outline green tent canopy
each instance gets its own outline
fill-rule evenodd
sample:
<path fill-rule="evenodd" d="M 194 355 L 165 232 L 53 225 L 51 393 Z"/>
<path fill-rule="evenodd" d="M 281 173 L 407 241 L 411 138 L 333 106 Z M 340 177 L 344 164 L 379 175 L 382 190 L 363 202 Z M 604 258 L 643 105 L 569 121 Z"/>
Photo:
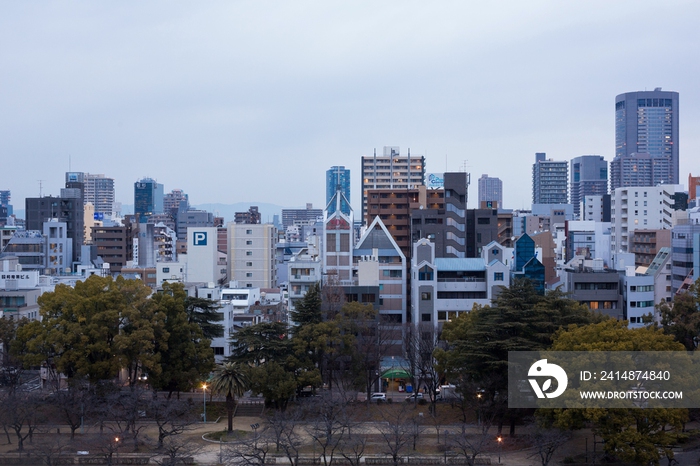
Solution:
<path fill-rule="evenodd" d="M 394 367 L 389 369 L 382 374 L 382 378 L 394 379 L 405 378 L 411 378 L 411 374 L 403 369 Z"/>

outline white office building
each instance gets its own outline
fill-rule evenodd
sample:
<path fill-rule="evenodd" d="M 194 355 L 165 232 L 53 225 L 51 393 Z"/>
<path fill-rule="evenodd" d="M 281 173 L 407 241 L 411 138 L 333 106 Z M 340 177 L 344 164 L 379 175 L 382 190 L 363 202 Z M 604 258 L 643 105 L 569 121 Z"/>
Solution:
<path fill-rule="evenodd" d="M 611 253 L 629 252 L 629 240 L 632 232 L 638 229 L 668 229 L 672 228 L 673 206 L 674 201 L 672 197 L 675 191 L 674 186 L 658 186 L 654 187 L 626 187 L 618 188 L 612 193 L 611 206 Z"/>

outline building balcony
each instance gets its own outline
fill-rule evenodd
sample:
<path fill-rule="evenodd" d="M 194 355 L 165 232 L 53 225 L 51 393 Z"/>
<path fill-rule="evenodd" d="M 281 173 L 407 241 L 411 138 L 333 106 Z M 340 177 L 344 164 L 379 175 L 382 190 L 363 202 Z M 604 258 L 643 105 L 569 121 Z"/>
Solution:
<path fill-rule="evenodd" d="M 301 275 L 295 274 L 297 275 L 290 275 L 289 279 L 292 281 L 306 283 L 313 283 L 319 280 L 318 279 L 318 278 L 312 275 Z"/>
<path fill-rule="evenodd" d="M 435 308 L 443 311 L 463 311 L 470 312 L 473 308 L 474 304 L 478 304 L 482 306 L 488 305 L 492 304 L 489 299 L 438 299 L 435 304 Z"/>
<path fill-rule="evenodd" d="M 484 280 L 478 281 L 457 281 L 445 282 L 438 280 L 437 291 L 460 291 L 473 292 L 486 291 L 487 288 Z"/>

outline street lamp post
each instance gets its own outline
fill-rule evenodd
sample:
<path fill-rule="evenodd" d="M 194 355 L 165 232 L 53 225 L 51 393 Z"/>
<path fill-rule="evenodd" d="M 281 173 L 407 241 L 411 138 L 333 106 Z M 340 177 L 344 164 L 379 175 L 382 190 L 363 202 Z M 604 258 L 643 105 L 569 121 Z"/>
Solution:
<path fill-rule="evenodd" d="M 502 442 L 503 440 L 501 436 L 499 436 L 497 437 L 498 445 L 498 462 L 500 465 L 501 461 L 501 448 Z"/>
<path fill-rule="evenodd" d="M 477 393 L 477 400 L 478 398 L 477 405 L 477 426 L 480 427 L 481 425 L 481 401 L 482 395 L 481 393 Z"/>
<path fill-rule="evenodd" d="M 115 442 L 116 460 L 117 465 L 119 462 L 119 456 L 118 449 L 120 437 L 115 437 Z"/>
<path fill-rule="evenodd" d="M 202 385 L 203 393 L 203 402 L 204 408 L 203 417 L 203 421 L 206 425 L 206 393 L 207 385 L 205 384 Z"/>

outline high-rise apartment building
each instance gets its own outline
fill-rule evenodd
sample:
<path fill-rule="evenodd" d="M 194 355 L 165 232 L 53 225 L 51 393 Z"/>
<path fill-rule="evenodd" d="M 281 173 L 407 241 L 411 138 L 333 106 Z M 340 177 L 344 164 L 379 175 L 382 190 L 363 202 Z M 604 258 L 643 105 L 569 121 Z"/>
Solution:
<path fill-rule="evenodd" d="M 490 177 L 484 173 L 478 181 L 478 189 L 479 207 L 484 208 L 498 208 L 502 207 L 502 193 L 503 189 L 502 182 L 498 177 Z M 491 205 L 488 204 L 490 201 Z"/>
<path fill-rule="evenodd" d="M 165 194 L 163 202 L 163 206 L 164 212 L 170 214 L 177 220 L 177 214 L 180 209 L 182 201 L 185 203 L 185 211 L 189 210 L 189 203 L 188 196 L 183 190 L 179 189 L 174 189 L 169 193 Z"/>
<path fill-rule="evenodd" d="M 632 186 L 655 186 L 661 183 L 668 184 L 679 184 L 679 126 L 678 111 L 679 93 L 670 91 L 664 91 L 657 88 L 653 91 L 642 91 L 625 93 L 617 96 L 615 102 L 615 158 L 611 164 L 611 191 L 619 187 Z M 640 179 L 640 173 L 645 174 Z"/>
<path fill-rule="evenodd" d="M 306 223 L 311 222 L 322 221 L 324 216 L 323 209 L 314 209 L 312 203 L 307 203 L 305 209 L 282 209 L 282 224 L 285 229 L 293 225 L 298 222 Z M 347 213 L 342 209 L 342 205 L 348 205 L 346 201 L 347 197 L 341 196 L 341 210 L 348 215 L 349 211 Z M 333 204 L 333 209 L 335 209 L 335 201 Z M 330 215 L 332 212 L 328 211 Z"/>
<path fill-rule="evenodd" d="M 79 187 L 82 191 L 83 204 L 91 203 L 94 207 L 95 214 L 108 217 L 114 214 L 115 193 L 114 184 L 114 179 L 106 177 L 104 174 L 94 174 L 79 172 L 66 172 L 66 187 Z"/>
<path fill-rule="evenodd" d="M 114 213 L 113 210 L 115 199 L 114 179 L 106 177 L 104 174 L 92 174 L 86 173 L 85 179 L 84 202 L 91 202 L 94 206 L 95 212 L 106 216 L 110 216 Z"/>
<path fill-rule="evenodd" d="M 135 232 L 133 228 L 138 226 L 133 224 L 126 218 L 123 226 L 113 226 L 109 227 L 101 226 L 95 226 L 92 230 L 92 240 L 96 250 L 96 256 L 101 257 L 104 262 L 110 264 L 110 273 L 119 273 L 122 268 L 126 266 L 128 261 L 133 260 L 133 240 Z"/>
<path fill-rule="evenodd" d="M 367 216 L 364 220 L 368 226 L 373 223 L 375 218 L 379 217 L 404 255 L 409 258 L 412 239 L 412 216 L 415 212 L 419 213 L 414 217 L 417 221 L 421 209 L 425 209 L 426 215 L 431 216 L 434 222 L 443 222 L 445 215 L 444 194 L 443 190 L 429 190 L 424 186 L 410 189 L 398 190 L 384 189 L 368 189 Z M 433 214 L 432 210 L 438 210 L 438 215 Z M 429 222 L 427 218 L 422 222 Z"/>
<path fill-rule="evenodd" d="M 608 167 L 607 162 L 602 156 L 594 155 L 585 155 L 571 159 L 570 166 L 570 201 L 573 206 L 575 217 L 579 219 L 582 217 L 581 210 L 585 196 L 598 195 L 602 196 L 608 193 Z"/>
<path fill-rule="evenodd" d="M 631 238 L 632 233 L 638 229 L 670 229 L 672 225 L 673 210 L 672 205 L 673 188 L 659 186 L 657 187 L 631 187 L 617 188 L 611 195 L 611 253 L 625 253 L 630 252 Z"/>
<path fill-rule="evenodd" d="M 533 166 L 532 176 L 533 196 L 533 204 L 568 204 L 567 196 L 568 163 L 564 161 L 555 161 L 551 159 L 547 159 L 545 153 L 536 153 L 536 160 Z"/>
<path fill-rule="evenodd" d="M 368 189 L 388 189 L 394 191 L 413 189 L 424 185 L 425 173 L 425 158 L 421 156 L 411 156 L 409 151 L 408 156 L 401 158 L 399 147 L 385 145 L 382 156 L 375 155 L 362 157 L 362 220 L 367 219 L 367 211 Z"/>
<path fill-rule="evenodd" d="M 341 209 L 344 214 L 349 215 L 350 210 L 350 206 L 346 199 L 351 199 L 350 194 L 351 179 L 350 174 L 350 170 L 345 168 L 344 166 L 334 166 L 326 171 L 326 208 L 329 214 L 332 214 L 336 204 L 330 202 L 334 197 L 336 190 L 340 190 L 345 198 L 341 202 Z"/>
<path fill-rule="evenodd" d="M 163 204 L 164 200 L 163 185 L 150 178 L 144 178 L 134 184 L 134 213 L 141 216 L 141 221 L 145 221 L 144 219 L 153 214 L 161 214 L 164 210 Z"/>
<path fill-rule="evenodd" d="M 434 245 L 434 251 L 437 257 L 447 257 L 462 258 L 466 257 L 467 225 L 467 193 L 469 174 L 465 172 L 450 172 L 442 174 L 443 184 L 443 189 L 419 189 L 427 191 L 424 203 L 411 205 L 410 217 L 406 223 L 411 231 L 411 241 L 405 244 L 410 249 L 414 243 L 422 238 L 428 238 Z M 402 216 L 401 210 L 394 207 L 394 211 L 385 209 L 379 215 L 385 223 L 397 242 L 401 246 L 401 228 L 396 219 Z M 383 204 L 388 207 L 393 206 L 395 201 L 384 199 Z M 411 249 L 403 254 L 410 258 Z M 374 200 L 370 197 L 370 211 Z"/>
<path fill-rule="evenodd" d="M 276 228 L 270 224 L 239 224 L 230 222 L 227 226 L 228 232 L 229 261 L 228 266 L 228 279 L 237 281 L 240 288 L 273 288 L 277 286 L 275 247 L 277 237 Z"/>
<path fill-rule="evenodd" d="M 72 262 L 80 261 L 81 247 L 84 242 L 84 208 L 79 188 L 66 188 L 61 190 L 61 197 L 25 198 L 26 229 L 44 231 L 44 223 L 52 221 L 65 222 L 66 226 L 66 236 L 71 239 L 72 249 Z M 64 266 L 70 268 L 70 263 Z"/>
<path fill-rule="evenodd" d="M 234 217 L 234 222 L 238 224 L 261 224 L 261 214 L 259 210 L 258 206 L 250 206 L 249 210 L 245 212 L 235 212 Z"/>

